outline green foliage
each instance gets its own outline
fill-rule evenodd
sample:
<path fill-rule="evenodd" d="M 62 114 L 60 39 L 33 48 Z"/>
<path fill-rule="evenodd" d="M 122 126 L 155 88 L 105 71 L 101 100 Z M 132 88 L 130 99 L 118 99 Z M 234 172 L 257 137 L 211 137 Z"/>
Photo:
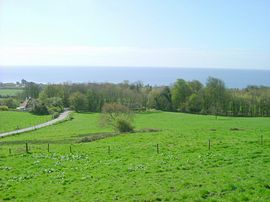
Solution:
<path fill-rule="evenodd" d="M 44 103 L 42 103 L 38 100 L 34 100 L 32 104 L 32 108 L 31 111 L 33 114 L 40 115 L 45 115 L 49 114 L 49 113 L 48 109 Z"/>
<path fill-rule="evenodd" d="M 26 82 L 24 90 L 22 93 L 22 97 L 23 97 L 26 98 L 24 97 L 38 98 L 39 94 L 41 91 L 41 86 L 33 82 Z"/>
<path fill-rule="evenodd" d="M 88 106 L 88 110 L 92 112 L 99 112 L 101 111 L 101 107 L 103 104 L 102 97 L 99 93 L 94 90 L 88 90 L 87 93 L 87 98 Z"/>
<path fill-rule="evenodd" d="M 87 108 L 87 97 L 83 94 L 79 92 L 74 92 L 76 93 L 71 94 L 69 100 L 70 105 L 72 109 L 73 109 L 77 112 L 86 110 Z"/>
<path fill-rule="evenodd" d="M 206 87 L 204 91 L 205 99 L 205 105 L 207 109 L 205 109 L 213 114 L 218 114 L 223 108 L 223 104 L 226 100 L 225 95 L 226 97 L 226 90 L 224 82 L 218 79 L 211 77 L 209 77 L 207 81 Z"/>
<path fill-rule="evenodd" d="M 117 103 L 105 103 L 102 108 L 102 112 L 100 118 L 100 122 L 102 126 L 108 126 L 112 127 L 115 131 L 124 132 L 128 132 L 132 131 L 133 128 L 131 123 L 133 119 L 133 114 L 128 107 L 125 106 Z M 129 131 L 124 131 L 127 130 Z"/>
<path fill-rule="evenodd" d="M 169 88 L 168 87 L 164 87 L 164 88 L 155 89 L 150 92 L 148 98 L 148 102 L 147 104 L 148 108 L 154 108 L 158 110 L 168 111 L 172 111 L 173 109 L 173 107 L 171 97 L 171 93 Z"/>
<path fill-rule="evenodd" d="M 4 105 L 8 107 L 9 108 L 14 109 L 19 106 L 19 104 L 17 100 L 12 98 L 8 98 L 4 99 L 1 99 L 0 101 L 0 105 Z"/>
<path fill-rule="evenodd" d="M 187 105 L 188 112 L 194 113 L 198 113 L 201 112 L 203 103 L 203 101 L 202 97 L 195 93 L 194 93 L 188 98 Z"/>
<path fill-rule="evenodd" d="M 15 99 L 10 98 L 6 100 L 6 105 L 10 108 L 14 109 L 18 107 L 19 105 L 18 101 Z"/>
<path fill-rule="evenodd" d="M 180 111 L 186 111 L 186 109 L 185 104 L 188 98 L 191 94 L 192 92 L 190 88 L 190 87 L 186 81 L 182 79 L 178 79 L 175 83 L 172 88 L 172 102 L 175 108 L 176 109 Z"/>
<path fill-rule="evenodd" d="M 100 112 L 104 103 L 116 103 L 124 105 L 135 111 L 143 111 L 147 109 L 153 109 L 165 111 L 175 111 L 205 114 L 211 114 L 228 116 L 270 116 L 270 88 L 262 86 L 249 86 L 243 89 L 230 89 L 226 88 L 224 82 L 216 78 L 209 77 L 205 86 L 197 80 L 190 81 L 186 81 L 182 79 L 178 79 L 171 87 L 165 86 L 156 86 L 144 85 L 140 82 L 130 83 L 127 81 L 118 84 L 106 83 L 78 83 L 50 84 L 46 85 L 23 81 L 22 85 L 25 85 L 25 91 L 15 98 L 17 99 L 7 104 L 0 100 L 0 105 L 6 105 L 13 109 L 28 96 L 35 97 L 48 108 L 55 107 L 60 107 L 63 111 L 64 107 L 69 107 L 78 111 Z M 17 85 L 12 83 L 13 88 Z M 0 95 L 1 97 L 1 88 Z"/>
<path fill-rule="evenodd" d="M 118 119 L 117 118 L 115 127 L 117 131 L 121 133 L 128 132 L 132 132 L 134 128 L 128 120 Z"/>
<path fill-rule="evenodd" d="M 0 106 L 0 111 L 8 111 L 8 106 Z"/>

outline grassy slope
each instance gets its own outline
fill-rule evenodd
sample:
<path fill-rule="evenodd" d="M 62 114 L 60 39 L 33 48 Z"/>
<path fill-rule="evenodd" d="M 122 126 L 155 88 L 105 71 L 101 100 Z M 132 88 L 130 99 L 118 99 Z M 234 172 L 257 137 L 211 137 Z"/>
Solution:
<path fill-rule="evenodd" d="M 14 96 L 19 93 L 23 91 L 22 89 L 0 89 L 0 95 L 5 96 Z"/>
<path fill-rule="evenodd" d="M 8 131 L 16 130 L 18 128 L 16 127 L 23 128 L 35 125 L 41 123 L 45 122 L 51 119 L 51 116 L 39 116 L 35 115 L 25 112 L 4 111 L 3 111 L 0 111 L 0 133 Z"/>
<path fill-rule="evenodd" d="M 93 132 L 108 131 L 108 129 L 99 129 L 97 122 L 98 114 L 74 114 L 74 120 L 29 133 L 3 139 L 0 151 L 1 156 L 0 163 L 0 199 L 12 199 L 45 201 L 52 200 L 56 201 L 97 200 L 105 201 L 116 200 L 124 201 L 131 200 L 137 200 L 156 201 L 160 200 L 189 201 L 270 201 L 270 126 L 268 118 L 231 118 L 221 117 L 217 120 L 212 116 L 200 116 L 175 113 L 147 113 L 136 115 L 136 128 L 146 127 L 159 128 L 163 131 L 156 133 L 139 133 L 122 135 L 90 143 L 76 144 L 72 146 L 73 154 L 69 154 L 69 144 L 65 144 L 60 140 L 73 138 L 78 135 Z M 25 148 L 21 143 L 27 140 L 37 141 L 30 145 L 32 154 L 22 154 Z M 38 140 L 49 141 L 56 141 L 51 146 L 51 153 L 46 152 L 47 144 L 38 144 Z M 265 144 L 259 145 L 260 134 L 264 135 Z M 208 141 L 210 137 L 212 144 L 211 151 L 208 151 Z M 156 154 L 156 143 L 160 144 L 160 153 Z M 15 155 L 8 155 L 8 148 L 12 148 L 12 153 L 19 153 Z M 240 131 L 231 131 L 230 128 L 240 128 Z M 111 149 L 111 154 L 107 150 L 109 145 Z"/>

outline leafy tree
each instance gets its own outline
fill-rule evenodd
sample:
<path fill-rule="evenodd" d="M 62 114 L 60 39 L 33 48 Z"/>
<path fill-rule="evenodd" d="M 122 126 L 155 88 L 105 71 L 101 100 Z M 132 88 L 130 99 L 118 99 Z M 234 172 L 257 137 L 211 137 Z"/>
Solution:
<path fill-rule="evenodd" d="M 69 100 L 71 108 L 75 110 L 76 112 L 83 111 L 87 109 L 87 99 L 86 95 L 83 94 L 79 92 L 75 92 L 70 95 Z"/>
<path fill-rule="evenodd" d="M 0 105 L 4 105 L 8 107 L 9 108 L 14 109 L 19 106 L 19 104 L 17 100 L 12 98 L 9 98 L 1 100 Z"/>
<path fill-rule="evenodd" d="M 188 84 L 185 80 L 181 79 L 177 79 L 177 80 L 174 84 L 172 88 L 172 102 L 174 106 L 174 108 L 181 111 L 185 111 L 185 104 L 188 98 L 191 94 L 192 92 L 189 85 Z"/>
<path fill-rule="evenodd" d="M 40 92 L 41 92 L 41 86 L 37 84 L 36 84 L 33 82 L 27 82 L 25 85 L 23 93 L 23 96 L 26 97 L 36 98 L 38 97 Z"/>
<path fill-rule="evenodd" d="M 207 101 L 208 110 L 213 113 L 217 115 L 222 109 L 223 103 L 225 100 L 226 95 L 226 91 L 224 82 L 216 78 L 210 77 L 209 77 L 206 84 L 205 93 L 205 101 Z"/>
<path fill-rule="evenodd" d="M 40 115 L 45 115 L 49 114 L 48 110 L 45 104 L 41 102 L 38 100 L 33 100 L 32 103 L 32 107 L 31 111 L 33 114 Z"/>
<path fill-rule="evenodd" d="M 171 93 L 169 88 L 167 87 L 163 87 L 165 88 L 154 89 L 149 93 L 148 102 L 148 107 L 150 108 L 154 108 L 159 110 L 168 111 L 172 111 L 173 109 L 173 107 L 171 97 Z"/>
<path fill-rule="evenodd" d="M 193 113 L 197 113 L 201 112 L 202 108 L 202 105 L 203 101 L 201 96 L 195 93 L 193 93 L 188 99 L 187 107 L 189 112 Z"/>
<path fill-rule="evenodd" d="M 88 106 L 88 110 L 92 112 L 100 112 L 101 110 L 101 105 L 103 104 L 102 101 L 101 95 L 97 92 L 93 90 L 89 90 L 88 89 L 86 97 L 87 95 Z"/>

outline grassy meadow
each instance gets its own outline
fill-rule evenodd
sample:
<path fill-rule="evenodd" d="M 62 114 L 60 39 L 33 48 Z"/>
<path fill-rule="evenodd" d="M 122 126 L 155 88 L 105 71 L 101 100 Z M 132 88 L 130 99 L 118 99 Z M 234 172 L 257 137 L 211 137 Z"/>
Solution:
<path fill-rule="evenodd" d="M 264 202 L 270 200 L 270 118 L 242 118 L 220 117 L 216 120 L 214 116 L 208 116 L 162 112 L 146 112 L 136 114 L 134 125 L 137 130 L 142 128 L 161 129 L 156 132 L 139 132 L 127 134 L 123 134 L 92 142 L 81 142 L 84 138 L 112 132 L 110 128 L 100 128 L 99 123 L 99 113 L 73 113 L 73 119 L 31 132 L 4 138 L 0 140 L 0 200 L 39 201 L 179 201 L 259 201 Z M 25 142 L 28 142 L 30 153 L 26 154 L 25 149 Z"/>
<path fill-rule="evenodd" d="M 5 96 L 3 97 L 12 96 L 16 96 L 17 94 L 22 92 L 24 90 L 22 89 L 0 89 L 0 96 Z"/>
<path fill-rule="evenodd" d="M 32 126 L 51 120 L 51 116 L 50 115 L 42 116 L 34 115 L 30 113 L 26 112 L 8 111 L 0 111 L 0 133 L 6 132 L 14 130 L 21 129 L 27 127 Z"/>

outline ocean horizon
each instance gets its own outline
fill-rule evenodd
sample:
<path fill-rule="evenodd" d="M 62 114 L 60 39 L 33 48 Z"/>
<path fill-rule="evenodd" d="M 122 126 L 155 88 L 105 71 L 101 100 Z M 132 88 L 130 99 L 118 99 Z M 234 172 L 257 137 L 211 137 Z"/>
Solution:
<path fill-rule="evenodd" d="M 12 82 L 21 81 L 21 79 L 38 83 L 56 83 L 71 82 L 76 83 L 93 82 L 102 83 L 106 82 L 115 83 L 119 83 L 128 80 L 130 83 L 139 81 L 145 84 L 156 85 L 160 86 L 163 85 L 172 85 L 177 79 L 194 80 L 198 80 L 204 84 L 205 84 L 209 76 L 218 78 L 224 81 L 227 87 L 232 88 L 244 88 L 249 85 L 270 86 L 270 70 L 240 69 L 230 69 L 208 68 L 187 68 L 183 67 L 179 68 L 145 67 L 100 67 L 52 66 L 17 66 L 10 67 L 4 66 L 0 66 L 0 82 Z"/>

